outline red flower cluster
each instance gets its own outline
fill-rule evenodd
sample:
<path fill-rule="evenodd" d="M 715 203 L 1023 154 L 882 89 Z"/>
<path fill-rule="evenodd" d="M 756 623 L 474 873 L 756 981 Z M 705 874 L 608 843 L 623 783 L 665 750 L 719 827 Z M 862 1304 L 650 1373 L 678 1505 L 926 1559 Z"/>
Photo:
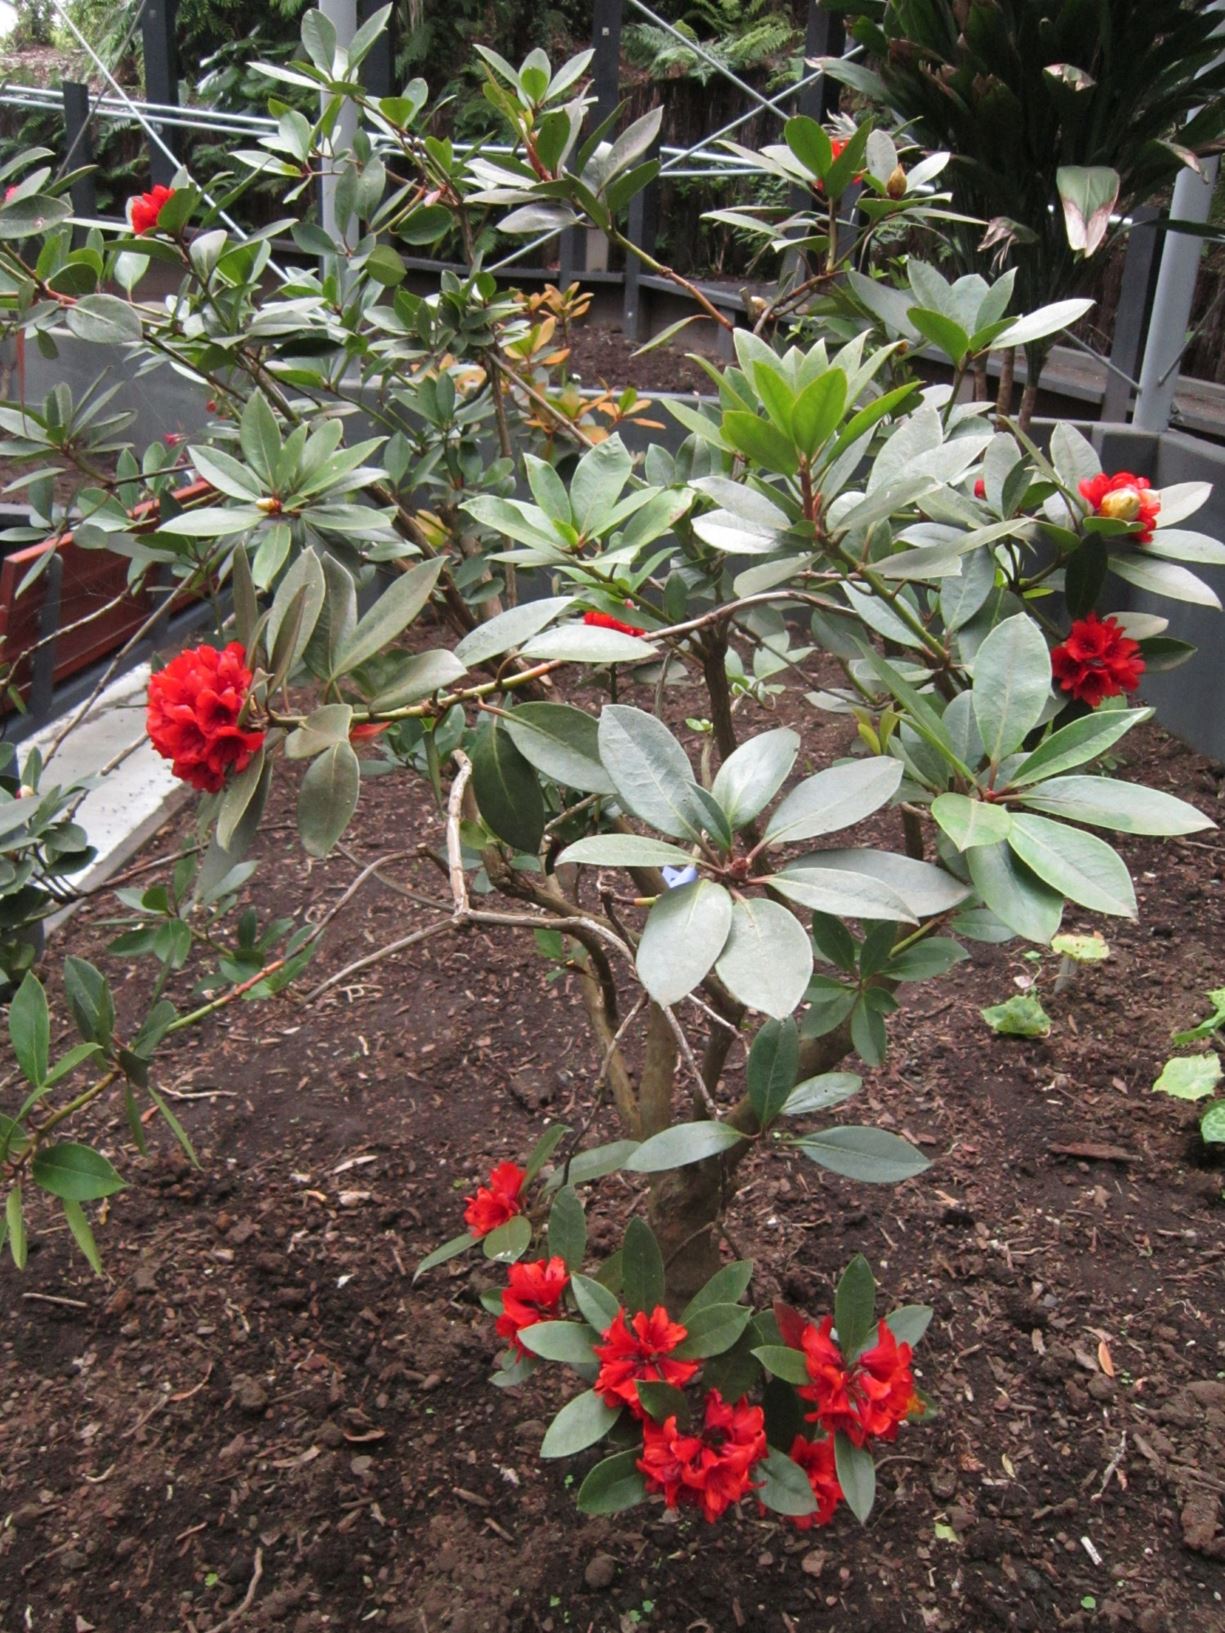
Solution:
<path fill-rule="evenodd" d="M 793 1516 L 793 1523 L 797 1529 L 805 1530 L 830 1523 L 839 1504 L 843 1499 L 843 1493 L 836 1474 L 834 1442 L 832 1438 L 809 1440 L 802 1435 L 796 1435 L 789 1456 L 806 1472 L 817 1506 L 816 1511 L 806 1515 Z"/>
<path fill-rule="evenodd" d="M 724 1402 L 718 1390 L 710 1390 L 705 1401 L 703 1427 L 695 1433 L 679 1432 L 675 1415 L 660 1424 L 648 1419 L 643 1423 L 643 1453 L 636 1463 L 652 1493 L 662 1493 L 667 1508 L 699 1507 L 709 1523 L 755 1488 L 750 1476 L 753 1466 L 768 1454 L 763 1411 L 743 1398 L 735 1405 Z"/>
<path fill-rule="evenodd" d="M 158 183 L 150 191 L 129 199 L 127 209 L 129 224 L 134 235 L 143 235 L 155 229 L 163 206 L 174 196 L 174 189 Z"/>
<path fill-rule="evenodd" d="M 1127 522 L 1140 522 L 1141 530 L 1136 536 L 1140 543 L 1151 541 L 1161 507 L 1159 497 L 1151 492 L 1149 479 L 1120 471 L 1111 477 L 1103 473 L 1091 478 L 1082 479 L 1079 484 L 1080 494 L 1092 507 L 1095 514 Z"/>
<path fill-rule="evenodd" d="M 583 616 L 583 624 L 615 630 L 634 636 L 640 637 L 645 634 L 645 630 L 622 621 L 611 615 L 600 611 L 586 611 Z"/>
<path fill-rule="evenodd" d="M 1125 635 L 1114 616 L 1101 619 L 1092 611 L 1085 618 L 1074 621 L 1066 640 L 1052 651 L 1052 670 L 1062 689 L 1093 709 L 1105 698 L 1136 690 L 1145 668 L 1138 643 Z"/>
<path fill-rule="evenodd" d="M 898 1342 L 885 1321 L 879 1323 L 877 1343 L 848 1365 L 837 1342 L 832 1338 L 832 1318 L 826 1315 L 819 1327 L 807 1322 L 800 1338 L 811 1384 L 797 1388 L 798 1396 L 813 1403 L 816 1410 L 806 1415 L 807 1421 L 818 1423 L 830 1436 L 842 1430 L 856 1446 L 863 1447 L 869 1439 L 895 1440 L 899 1423 L 921 1410 L 910 1364 L 912 1351 L 908 1344 Z"/>
<path fill-rule="evenodd" d="M 569 1282 L 569 1275 L 563 1258 L 555 1256 L 550 1259 L 512 1265 L 509 1271 L 508 1286 L 502 1293 L 502 1313 L 496 1321 L 496 1334 L 505 1340 L 520 1358 L 529 1353 L 518 1337 L 523 1330 L 542 1321 L 554 1319 L 558 1314 L 562 1297 Z"/>
<path fill-rule="evenodd" d="M 637 1312 L 627 1326 L 625 1311 L 620 1310 L 603 1336 L 605 1342 L 594 1346 L 594 1353 L 602 1362 L 593 1388 L 610 1407 L 628 1406 L 635 1416 L 643 1416 L 637 1393 L 638 1381 L 662 1382 L 681 1388 L 699 1371 L 697 1362 L 668 1358 L 688 1335 L 685 1327 L 670 1320 L 664 1306 L 656 1306 L 651 1313 Z"/>
<path fill-rule="evenodd" d="M 503 1225 L 522 1212 L 521 1193 L 526 1176 L 525 1170 L 508 1161 L 496 1165 L 490 1173 L 488 1187 L 479 1187 L 475 1194 L 466 1198 L 465 1220 L 472 1234 L 480 1238 Z"/>
<path fill-rule="evenodd" d="M 264 741 L 264 731 L 244 728 L 239 721 L 253 677 L 246 665 L 244 647 L 235 641 L 221 651 L 207 644 L 182 652 L 149 680 L 146 729 L 154 750 L 172 762 L 173 774 L 195 787 L 211 793 L 220 790 L 228 773 L 243 771 Z"/>

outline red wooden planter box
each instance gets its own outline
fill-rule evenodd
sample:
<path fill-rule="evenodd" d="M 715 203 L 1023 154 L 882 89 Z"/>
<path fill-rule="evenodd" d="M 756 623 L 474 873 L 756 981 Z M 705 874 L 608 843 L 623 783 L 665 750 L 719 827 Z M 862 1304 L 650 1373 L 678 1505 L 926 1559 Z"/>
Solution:
<path fill-rule="evenodd" d="M 0 662 L 11 667 L 9 682 L 26 699 L 32 683 L 35 649 L 43 638 L 54 634 L 53 685 L 116 652 L 141 626 L 155 607 L 149 590 L 125 593 L 129 560 L 107 550 L 82 549 L 69 533 L 13 553 L 0 564 Z M 40 556 L 51 550 L 58 552 L 61 568 L 58 611 L 53 632 L 45 627 L 48 596 L 55 592 L 47 570 L 21 595 L 16 594 L 22 581 Z M 180 505 L 205 496 L 212 491 L 207 483 L 196 482 L 175 492 L 174 498 Z M 132 514 L 138 531 L 156 524 L 157 502 L 151 500 Z M 0 694 L 0 715 L 14 708 L 10 699 Z"/>

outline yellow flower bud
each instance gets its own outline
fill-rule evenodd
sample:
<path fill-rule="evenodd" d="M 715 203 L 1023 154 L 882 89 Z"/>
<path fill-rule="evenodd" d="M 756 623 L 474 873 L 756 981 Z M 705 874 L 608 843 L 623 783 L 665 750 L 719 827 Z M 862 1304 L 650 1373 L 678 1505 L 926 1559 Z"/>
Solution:
<path fill-rule="evenodd" d="M 1137 519 L 1140 513 L 1141 499 L 1139 491 L 1133 487 L 1124 487 L 1110 492 L 1104 495 L 1099 505 L 1099 514 L 1108 518 L 1130 523 Z"/>
<path fill-rule="evenodd" d="M 902 165 L 898 164 L 891 173 L 886 183 L 886 192 L 889 199 L 898 200 L 905 196 L 907 189 L 907 175 Z"/>

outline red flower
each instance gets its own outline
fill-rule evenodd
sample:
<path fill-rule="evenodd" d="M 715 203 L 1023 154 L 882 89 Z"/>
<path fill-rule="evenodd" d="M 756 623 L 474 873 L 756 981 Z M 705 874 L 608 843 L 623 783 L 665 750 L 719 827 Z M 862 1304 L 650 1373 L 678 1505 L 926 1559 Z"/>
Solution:
<path fill-rule="evenodd" d="M 1150 489 L 1150 480 L 1125 471 L 1111 476 L 1102 473 L 1092 478 L 1082 479 L 1079 484 L 1080 494 L 1091 506 L 1095 514 L 1129 522 L 1139 522 L 1142 528 L 1136 536 L 1140 543 L 1151 541 L 1161 506 L 1160 500 Z"/>
<path fill-rule="evenodd" d="M 973 492 L 975 497 L 979 499 L 985 499 L 987 496 L 985 480 L 981 475 L 975 480 Z"/>
<path fill-rule="evenodd" d="M 629 635 L 641 637 L 645 634 L 645 630 L 621 621 L 609 614 L 597 611 L 586 611 L 582 617 L 585 624 L 619 631 Z"/>
<path fill-rule="evenodd" d="M 834 1440 L 830 1438 L 811 1441 L 797 1434 L 790 1450 L 790 1456 L 806 1473 L 817 1504 L 816 1510 L 808 1515 L 792 1516 L 792 1522 L 797 1529 L 805 1530 L 829 1524 L 839 1504 L 843 1499 L 843 1493 L 836 1474 Z"/>
<path fill-rule="evenodd" d="M 475 1194 L 466 1199 L 465 1220 L 473 1234 L 479 1237 L 485 1236 L 522 1212 L 520 1193 L 526 1176 L 525 1171 L 509 1160 L 495 1166 L 490 1174 L 488 1187 L 479 1187 Z"/>
<path fill-rule="evenodd" d="M 352 725 L 348 735 L 351 743 L 356 743 L 376 738 L 390 729 L 391 721 L 365 721 Z"/>
<path fill-rule="evenodd" d="M 818 1327 L 806 1324 L 801 1343 L 811 1384 L 797 1388 L 798 1395 L 816 1406 L 805 1418 L 820 1425 L 831 1436 L 841 1430 L 860 1448 L 870 1439 L 894 1440 L 899 1423 L 921 1410 L 914 1388 L 910 1345 L 898 1342 L 886 1322 L 879 1323 L 877 1343 L 849 1365 L 832 1335 L 832 1317 L 826 1316 Z"/>
<path fill-rule="evenodd" d="M 1062 689 L 1095 709 L 1104 698 L 1135 691 L 1145 668 L 1138 643 L 1126 636 L 1113 615 L 1100 620 L 1092 611 L 1085 618 L 1074 621 L 1066 640 L 1052 651 L 1052 670 Z"/>
<path fill-rule="evenodd" d="M 175 190 L 158 183 L 150 191 L 129 199 L 127 209 L 129 224 L 134 235 L 142 235 L 156 228 L 160 213 L 165 204 L 174 196 Z"/>
<path fill-rule="evenodd" d="M 520 1358 L 528 1353 L 518 1336 L 523 1329 L 557 1316 L 561 1300 L 570 1279 L 563 1258 L 555 1256 L 550 1259 L 512 1265 L 509 1271 L 508 1286 L 502 1293 L 502 1313 L 496 1321 L 496 1333 L 507 1342 Z"/>
<path fill-rule="evenodd" d="M 4 197 L 4 203 L 8 202 L 20 191 L 20 183 L 7 186 Z"/>
<path fill-rule="evenodd" d="M 593 1387 L 611 1407 L 626 1405 L 638 1418 L 643 1415 L 637 1394 L 638 1381 L 663 1382 L 682 1388 L 699 1371 L 697 1362 L 667 1359 L 688 1335 L 685 1327 L 670 1320 L 664 1306 L 657 1306 L 651 1313 L 637 1312 L 627 1327 L 625 1312 L 621 1309 L 603 1335 L 604 1343 L 593 1347 L 602 1364 Z"/>
<path fill-rule="evenodd" d="M 830 137 L 830 142 L 832 162 L 837 162 L 849 144 L 849 138 Z M 816 185 L 819 191 L 824 191 L 824 182 L 818 178 Z M 856 184 L 862 181 L 862 172 L 855 175 L 853 179 Z"/>
<path fill-rule="evenodd" d="M 648 1492 L 662 1493 L 666 1507 L 698 1506 L 710 1523 L 756 1487 L 750 1478 L 752 1467 L 767 1454 L 763 1411 L 743 1398 L 735 1405 L 724 1402 L 716 1389 L 706 1396 L 703 1428 L 694 1434 L 679 1432 L 675 1415 L 658 1424 L 648 1418 L 643 1425 L 643 1454 L 636 1465 L 646 1478 Z"/>
<path fill-rule="evenodd" d="M 264 742 L 264 731 L 245 728 L 239 722 L 252 679 L 241 643 L 233 642 L 220 651 L 208 644 L 182 652 L 149 681 L 146 730 L 154 750 L 172 762 L 173 774 L 195 787 L 211 793 L 220 790 L 228 774 L 242 772 Z"/>

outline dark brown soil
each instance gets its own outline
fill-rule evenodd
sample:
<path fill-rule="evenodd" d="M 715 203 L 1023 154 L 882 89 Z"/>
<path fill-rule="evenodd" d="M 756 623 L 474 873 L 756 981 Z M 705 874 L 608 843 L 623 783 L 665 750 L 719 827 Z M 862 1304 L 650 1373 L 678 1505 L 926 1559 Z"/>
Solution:
<path fill-rule="evenodd" d="M 0 1628 L 79 1633 L 272 1633 L 381 1627 L 415 1633 L 809 1632 L 942 1633 L 1119 1628 L 1156 1633 L 1225 1629 L 1225 1353 L 1221 1170 L 1205 1166 L 1192 1110 L 1150 1092 L 1173 1026 L 1188 1023 L 1224 970 L 1223 841 L 1212 832 L 1188 842 L 1125 844 L 1142 901 L 1139 924 L 1104 924 L 1114 958 L 1048 1004 L 1057 1025 L 1040 1043 L 996 1038 L 977 1014 L 1033 970 L 1019 948 L 981 949 L 947 981 L 909 988 L 885 1068 L 867 1073 L 861 1118 L 909 1133 L 934 1159 L 930 1173 L 899 1188 L 865 1188 L 763 1152 L 728 1222 L 739 1249 L 758 1256 L 757 1302 L 779 1291 L 816 1313 L 828 1306 L 831 1280 L 857 1248 L 869 1255 L 889 1302 L 931 1301 L 937 1312 L 920 1370 L 940 1414 L 889 1449 L 873 1520 L 801 1534 L 749 1510 L 713 1528 L 645 1506 L 616 1522 L 578 1516 L 570 1471 L 535 1457 L 544 1423 L 561 1399 L 554 1368 L 516 1395 L 485 1385 L 497 1345 L 476 1293 L 494 1280 L 482 1262 L 461 1258 L 412 1286 L 413 1262 L 462 1227 L 462 1197 L 493 1160 L 523 1154 L 545 1118 L 582 1119 L 598 1063 L 567 977 L 551 984 L 531 945 L 501 932 L 435 940 L 345 979 L 308 1013 L 294 996 L 228 1011 L 224 1022 L 178 1041 L 159 1071 L 202 1156 L 195 1172 L 153 1123 L 154 1157 L 138 1159 L 116 1106 L 91 1131 L 133 1180 L 97 1223 L 107 1276 L 95 1279 L 49 1217 L 23 1277 L 4 1266 Z M 345 849 L 324 865 L 307 863 L 292 836 L 285 778 L 265 838 L 260 911 L 331 903 L 370 859 L 440 839 L 434 808 L 406 778 L 372 780 Z M 315 967 L 316 982 L 421 922 L 420 909 L 373 880 L 338 920 Z M 1220 771 L 1150 728 L 1128 773 L 1220 813 Z M 149 977 L 103 955 L 114 899 L 89 903 L 59 946 L 105 962 L 130 1010 Z M 611 1247 L 635 1197 L 631 1183 L 616 1181 L 594 1213 L 596 1247 Z M 428 861 L 395 859 L 386 878 L 442 895 L 443 879 Z M 842 745 L 844 727 L 808 720 L 817 761 Z M 148 858 L 170 855 L 191 826 L 185 812 L 149 846 Z M 700 704 L 677 689 L 677 719 Z"/>
<path fill-rule="evenodd" d="M 620 330 L 587 323 L 575 325 L 571 335 L 571 353 L 567 368 L 589 388 L 605 386 L 619 391 L 628 383 L 641 392 L 659 391 L 713 394 L 714 389 L 709 375 L 686 354 L 695 351 L 714 357 L 713 322 L 681 334 L 674 343 L 644 352 Z"/>

